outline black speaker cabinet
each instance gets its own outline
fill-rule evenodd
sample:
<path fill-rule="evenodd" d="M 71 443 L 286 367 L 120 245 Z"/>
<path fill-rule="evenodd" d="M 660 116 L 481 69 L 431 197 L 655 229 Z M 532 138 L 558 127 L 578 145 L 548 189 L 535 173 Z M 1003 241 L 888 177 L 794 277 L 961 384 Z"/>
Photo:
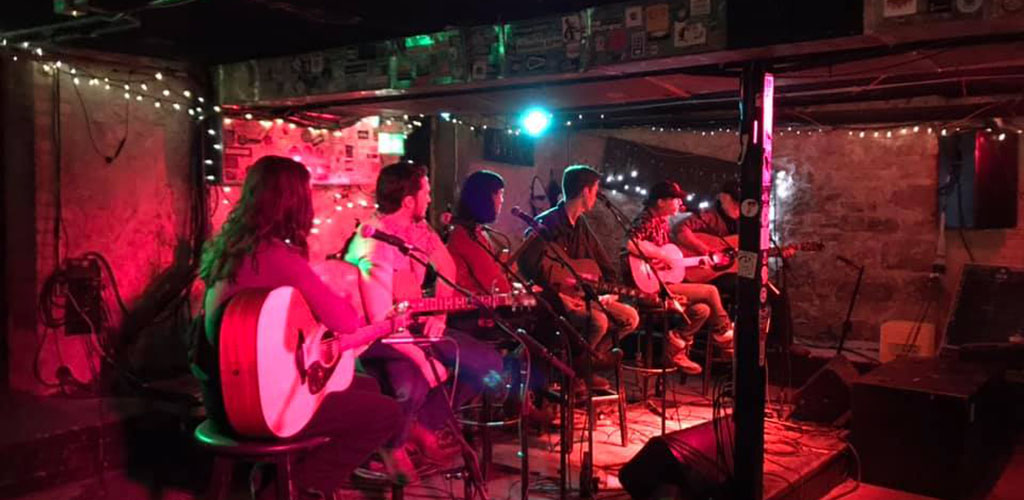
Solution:
<path fill-rule="evenodd" d="M 731 416 L 718 420 L 720 442 L 716 437 L 714 420 L 686 429 L 651 438 L 638 453 L 623 466 L 619 474 L 620 482 L 633 500 L 641 500 L 657 498 L 673 498 L 687 500 L 722 500 L 731 498 L 728 479 L 731 475 L 733 426 Z M 729 465 L 725 466 L 719 458 L 719 445 L 725 455 L 724 459 Z"/>
<path fill-rule="evenodd" d="M 998 372 L 987 366 L 937 358 L 900 358 L 885 364 L 862 376 L 852 386 L 852 442 L 859 456 L 863 480 L 869 483 L 940 498 L 963 498 L 972 492 L 996 467 L 1009 439 L 1007 395 Z"/>
<path fill-rule="evenodd" d="M 1017 224 L 1018 176 L 1019 169 L 1018 148 L 1019 142 L 1013 130 L 989 129 L 939 137 L 939 168 L 940 172 L 939 203 L 946 216 L 946 226 L 952 228 L 988 229 L 1015 228 Z"/>
<path fill-rule="evenodd" d="M 858 376 L 857 370 L 845 356 L 837 355 L 810 378 L 794 395 L 795 407 L 789 418 L 798 420 L 830 424 L 841 422 L 850 410 L 850 392 L 852 383 Z"/>

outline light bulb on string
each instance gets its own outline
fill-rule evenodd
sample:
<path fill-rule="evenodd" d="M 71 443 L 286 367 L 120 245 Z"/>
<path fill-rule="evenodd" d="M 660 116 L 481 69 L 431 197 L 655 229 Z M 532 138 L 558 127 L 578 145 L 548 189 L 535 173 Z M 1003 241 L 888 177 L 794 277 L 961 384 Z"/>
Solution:
<path fill-rule="evenodd" d="M 155 78 L 158 80 L 163 80 L 163 76 L 161 72 L 157 72 L 155 75 Z"/>

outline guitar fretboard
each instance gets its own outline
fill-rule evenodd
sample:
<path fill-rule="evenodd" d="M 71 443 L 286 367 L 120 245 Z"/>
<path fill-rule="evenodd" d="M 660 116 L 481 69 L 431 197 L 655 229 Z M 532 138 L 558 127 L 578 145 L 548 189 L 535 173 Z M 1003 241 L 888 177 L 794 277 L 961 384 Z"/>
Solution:
<path fill-rule="evenodd" d="M 413 313 L 434 312 L 449 312 L 476 309 L 479 303 L 494 308 L 498 307 L 525 306 L 530 304 L 519 296 L 508 294 L 500 294 L 498 295 L 486 295 L 478 296 L 473 299 L 461 296 L 425 298 L 408 301 L 408 310 Z"/>

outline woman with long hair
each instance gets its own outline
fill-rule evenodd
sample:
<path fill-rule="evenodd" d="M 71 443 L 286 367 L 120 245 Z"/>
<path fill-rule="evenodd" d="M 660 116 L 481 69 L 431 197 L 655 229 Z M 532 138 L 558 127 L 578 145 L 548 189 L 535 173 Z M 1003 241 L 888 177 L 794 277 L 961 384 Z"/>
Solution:
<path fill-rule="evenodd" d="M 199 275 L 207 287 L 204 299 L 205 335 L 200 339 L 193 369 L 203 385 L 204 402 L 210 416 L 223 430 L 231 429 L 224 412 L 217 366 L 218 332 L 226 304 L 241 291 L 291 286 L 299 290 L 318 320 L 342 338 L 345 345 L 364 345 L 377 338 L 355 333 L 361 322 L 358 313 L 348 300 L 338 295 L 314 273 L 309 264 L 307 238 L 312 226 L 313 213 L 309 171 L 300 163 L 283 157 L 263 156 L 249 168 L 239 200 L 218 234 L 205 245 Z M 358 375 L 346 391 L 329 394 L 299 436 L 323 435 L 332 437 L 331 442 L 312 452 L 298 464 L 295 481 L 300 487 L 319 491 L 327 496 L 359 465 L 396 433 L 400 424 L 400 411 L 395 401 L 381 394 L 376 380 Z"/>

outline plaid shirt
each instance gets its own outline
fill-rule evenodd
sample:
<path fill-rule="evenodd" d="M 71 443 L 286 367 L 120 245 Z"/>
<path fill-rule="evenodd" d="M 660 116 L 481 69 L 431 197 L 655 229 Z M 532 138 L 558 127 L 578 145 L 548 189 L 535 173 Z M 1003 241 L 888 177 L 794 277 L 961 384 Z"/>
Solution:
<path fill-rule="evenodd" d="M 630 229 L 629 237 L 634 238 L 639 241 L 648 241 L 658 246 L 662 246 L 670 242 L 669 224 L 664 217 L 655 216 L 650 208 L 646 208 L 632 221 Z"/>

